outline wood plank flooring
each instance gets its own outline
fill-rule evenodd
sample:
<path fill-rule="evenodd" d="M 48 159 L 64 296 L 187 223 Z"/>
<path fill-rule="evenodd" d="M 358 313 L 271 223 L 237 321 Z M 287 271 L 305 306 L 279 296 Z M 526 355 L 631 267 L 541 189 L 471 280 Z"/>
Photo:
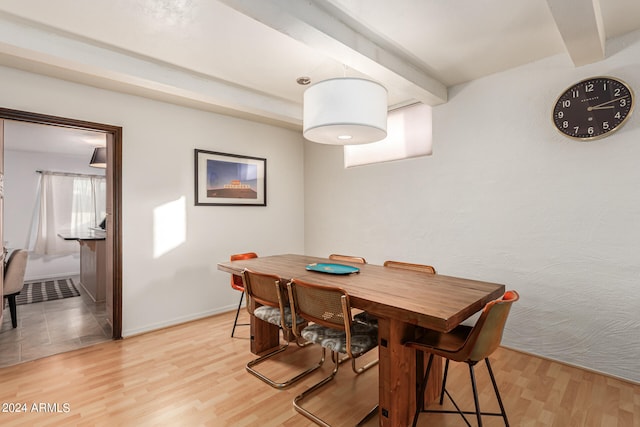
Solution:
<path fill-rule="evenodd" d="M 221 315 L 118 341 L 107 342 L 70 352 L 0 369 L 0 426 L 116 426 L 267 426 L 304 427 L 315 425 L 294 411 L 291 401 L 296 395 L 331 371 L 331 362 L 326 362 L 323 368 L 287 390 L 275 390 L 245 371 L 244 365 L 254 357 L 249 351 L 248 326 L 236 328 L 237 338 L 229 338 L 234 312 Z M 603 427 L 640 427 L 640 386 L 502 348 L 492 356 L 492 364 L 512 426 Z M 375 369 L 356 377 L 347 366 L 343 366 L 332 384 L 328 385 L 309 401 L 310 407 L 334 426 L 352 426 L 366 413 L 377 401 L 377 373 Z M 260 365 L 265 374 L 281 378 L 290 375 L 292 367 L 300 369 L 318 360 L 321 351 L 314 347 L 299 349 L 291 347 L 283 358 Z M 461 404 L 473 406 L 466 365 L 452 365 L 448 387 Z M 422 414 L 420 426 L 463 426 L 458 415 L 440 415 Z M 486 409 L 495 409 L 491 386 L 483 366 L 479 365 L 477 371 L 482 403 Z M 485 426 L 503 426 L 500 419 L 486 418 Z M 366 426 L 375 426 L 379 422 L 375 417 Z"/>

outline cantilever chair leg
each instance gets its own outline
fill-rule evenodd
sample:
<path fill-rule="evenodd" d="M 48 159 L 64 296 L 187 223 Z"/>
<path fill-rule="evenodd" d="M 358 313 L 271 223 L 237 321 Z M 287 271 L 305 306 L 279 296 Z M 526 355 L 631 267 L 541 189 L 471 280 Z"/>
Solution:
<path fill-rule="evenodd" d="M 341 353 L 332 352 L 332 361 L 335 362 L 334 358 L 337 357 L 338 359 L 338 363 L 341 365 L 347 361 L 351 361 L 352 369 L 354 373 L 359 374 L 374 366 L 378 364 L 379 360 L 377 359 L 359 368 L 356 368 L 356 360 L 350 356 L 346 354 L 344 358 L 339 358 Z"/>
<path fill-rule="evenodd" d="M 239 302 L 236 313 L 233 327 L 231 337 L 234 337 L 235 330 L 236 326 L 247 326 L 251 325 L 249 323 L 245 323 L 239 324 L 237 323 L 239 315 L 242 305 L 244 294 L 244 290 L 241 294 Z"/>
<path fill-rule="evenodd" d="M 320 388 L 332 380 L 338 371 L 339 365 L 339 356 L 332 353 L 332 359 L 334 362 L 334 368 L 328 377 L 326 377 L 297 396 L 293 399 L 293 405 L 296 411 L 315 422 L 317 424 L 323 427 L 331 427 L 331 426 L 314 414 L 310 412 L 301 406 L 302 401 L 312 393 Z M 323 357 L 325 353 L 325 349 L 323 346 Z"/>
<path fill-rule="evenodd" d="M 329 375 L 294 398 L 293 404 L 296 411 L 315 422 L 317 424 L 324 427 L 332 427 L 316 415 L 308 411 L 301 406 L 302 401 L 312 393 L 331 381 L 335 376 L 341 363 L 341 360 L 338 353 L 332 352 L 332 360 L 334 363 L 334 369 Z M 379 406 L 376 405 L 367 413 L 368 414 L 357 423 L 356 427 L 361 426 L 377 413 Z M 354 367 L 354 372 L 361 373 L 378 363 L 377 359 L 360 368 L 357 372 Z M 323 357 L 325 350 L 323 346 Z M 356 366 L 353 362 L 352 366 Z"/>
<path fill-rule="evenodd" d="M 332 361 L 335 362 L 334 357 L 337 357 L 340 359 L 338 360 L 339 364 L 343 364 L 345 362 L 350 360 L 351 358 L 349 355 L 345 355 L 343 358 L 339 358 L 340 355 L 340 353 L 338 353 L 332 352 Z"/>
<path fill-rule="evenodd" d="M 356 359 L 351 359 L 352 370 L 353 370 L 355 374 L 360 374 L 364 372 L 372 367 L 377 365 L 379 361 L 379 359 L 378 359 L 371 361 L 363 366 L 359 367 L 361 368 L 356 368 Z"/>
<path fill-rule="evenodd" d="M 246 370 L 253 375 L 275 388 L 279 389 L 283 389 L 288 387 L 300 379 L 320 368 L 323 364 L 325 360 L 325 351 L 323 349 L 321 358 L 318 363 L 303 371 L 291 378 L 282 382 L 275 381 L 267 377 L 253 368 L 253 367 L 274 356 L 286 350 L 289 344 L 287 341 L 286 343 L 275 350 L 261 356 L 251 361 L 246 364 Z"/>

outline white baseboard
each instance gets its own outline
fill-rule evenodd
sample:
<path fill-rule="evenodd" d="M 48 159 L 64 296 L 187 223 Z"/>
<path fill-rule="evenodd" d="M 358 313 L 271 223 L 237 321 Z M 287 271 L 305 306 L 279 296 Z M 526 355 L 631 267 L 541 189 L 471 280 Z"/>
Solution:
<path fill-rule="evenodd" d="M 223 307 L 213 310 L 209 310 L 202 312 L 167 320 L 166 321 L 150 324 L 143 327 L 132 329 L 122 329 L 122 337 L 126 338 L 169 327 L 174 326 L 192 321 L 235 310 L 238 306 L 230 306 L 228 307 Z"/>

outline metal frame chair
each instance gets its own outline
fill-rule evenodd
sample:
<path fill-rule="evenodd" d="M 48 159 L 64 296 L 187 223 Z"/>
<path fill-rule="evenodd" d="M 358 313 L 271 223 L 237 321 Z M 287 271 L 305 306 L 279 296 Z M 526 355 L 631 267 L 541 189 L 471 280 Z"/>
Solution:
<path fill-rule="evenodd" d="M 231 286 L 232 288 L 241 292 L 241 294 L 234 321 L 231 337 L 233 338 L 235 332 L 236 326 L 249 326 L 249 323 L 238 324 L 238 318 L 241 308 L 245 291 L 244 284 L 241 276 L 235 275 L 231 275 Z M 250 259 L 259 257 L 255 252 L 249 252 L 245 253 L 231 255 L 230 260 L 232 261 Z"/>
<path fill-rule="evenodd" d="M 476 414 L 478 426 L 482 427 L 482 415 L 491 416 L 500 416 L 504 419 L 505 425 L 509 426 L 506 413 L 488 357 L 495 351 L 500 344 L 505 324 L 512 304 L 519 299 L 518 293 L 512 290 L 507 292 L 499 299 L 489 302 L 484 308 L 477 322 L 473 327 L 462 325 L 458 326 L 448 333 L 439 333 L 435 331 L 425 330 L 419 339 L 405 343 L 405 345 L 416 350 L 416 361 L 422 360 L 424 352 L 430 353 L 427 369 L 416 393 L 416 411 L 414 416 L 413 425 L 415 427 L 419 416 L 421 412 L 460 414 L 467 425 L 471 426 L 464 414 Z M 462 411 L 446 388 L 447 374 L 450 360 L 457 362 L 468 363 L 475 404 L 475 411 Z M 439 403 L 442 405 L 445 394 L 450 398 L 457 411 L 424 409 L 424 396 L 434 355 L 445 357 L 446 361 Z M 500 413 L 482 412 L 480 408 L 474 370 L 474 366 L 481 360 L 485 361 L 486 365 L 500 409 Z M 416 378 L 422 378 L 422 372 L 416 372 Z M 422 363 L 416 363 L 417 370 L 421 370 Z"/>
<path fill-rule="evenodd" d="M 300 324 L 293 324 L 293 331 L 295 336 L 320 345 L 325 349 L 329 349 L 332 353 L 332 359 L 334 363 L 334 369 L 329 375 L 294 398 L 293 403 L 294 409 L 317 424 L 326 427 L 331 427 L 326 422 L 306 409 L 302 407 L 302 401 L 312 393 L 332 380 L 335 376 L 342 361 L 351 360 L 352 370 L 357 374 L 361 374 L 378 363 L 377 359 L 357 368 L 355 360 L 377 346 L 377 328 L 353 322 L 351 315 L 351 307 L 348 294 L 342 289 L 335 287 L 317 285 L 293 278 L 288 285 L 289 300 L 293 316 L 302 318 L 312 323 L 300 330 Z M 375 413 L 377 409 L 377 404 L 363 419 L 361 423 Z M 346 353 L 349 359 L 340 360 L 338 353 Z"/>
<path fill-rule="evenodd" d="M 364 257 L 336 254 L 329 255 L 329 259 L 337 261 L 348 262 L 360 264 L 367 264 L 367 263 Z M 377 327 L 377 319 L 372 315 L 365 311 L 356 314 L 353 318 L 354 321 Z M 340 360 L 341 363 L 349 359 L 348 356 Z"/>
<path fill-rule="evenodd" d="M 285 343 L 277 348 L 247 363 L 246 370 L 253 375 L 275 388 L 284 389 L 322 366 L 325 359 L 324 350 L 320 362 L 284 381 L 280 382 L 269 378 L 255 369 L 255 366 L 286 350 L 290 344 L 287 338 L 293 326 L 307 324 L 304 319 L 293 315 L 283 290 L 282 280 L 279 276 L 254 272 L 245 268 L 242 276 L 248 300 L 247 309 L 250 314 L 262 320 L 278 326 L 283 331 Z M 300 347 L 305 347 L 311 343 L 301 343 L 296 337 L 296 344 Z M 254 309 L 254 303 L 261 305 Z"/>

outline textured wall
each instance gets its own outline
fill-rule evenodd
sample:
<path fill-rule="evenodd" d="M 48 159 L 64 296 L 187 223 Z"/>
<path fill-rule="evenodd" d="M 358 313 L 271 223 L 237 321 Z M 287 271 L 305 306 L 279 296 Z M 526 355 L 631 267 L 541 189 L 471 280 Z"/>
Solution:
<path fill-rule="evenodd" d="M 634 33 L 607 44 L 608 59 L 596 64 L 575 68 L 564 54 L 450 89 L 450 101 L 433 109 L 434 148 L 432 157 L 348 169 L 342 168 L 342 148 L 305 143 L 305 246 L 307 254 L 324 255 L 334 252 L 362 255 L 375 264 L 394 259 L 433 264 L 440 273 L 503 283 L 521 293 L 521 300 L 513 308 L 503 343 L 507 346 L 640 382 L 640 315 L 640 226 L 640 167 L 640 118 L 637 111 L 620 131 L 604 139 L 591 142 L 576 142 L 563 137 L 551 126 L 551 110 L 556 98 L 565 88 L 587 76 L 608 75 L 620 77 L 640 93 L 640 33 Z"/>

